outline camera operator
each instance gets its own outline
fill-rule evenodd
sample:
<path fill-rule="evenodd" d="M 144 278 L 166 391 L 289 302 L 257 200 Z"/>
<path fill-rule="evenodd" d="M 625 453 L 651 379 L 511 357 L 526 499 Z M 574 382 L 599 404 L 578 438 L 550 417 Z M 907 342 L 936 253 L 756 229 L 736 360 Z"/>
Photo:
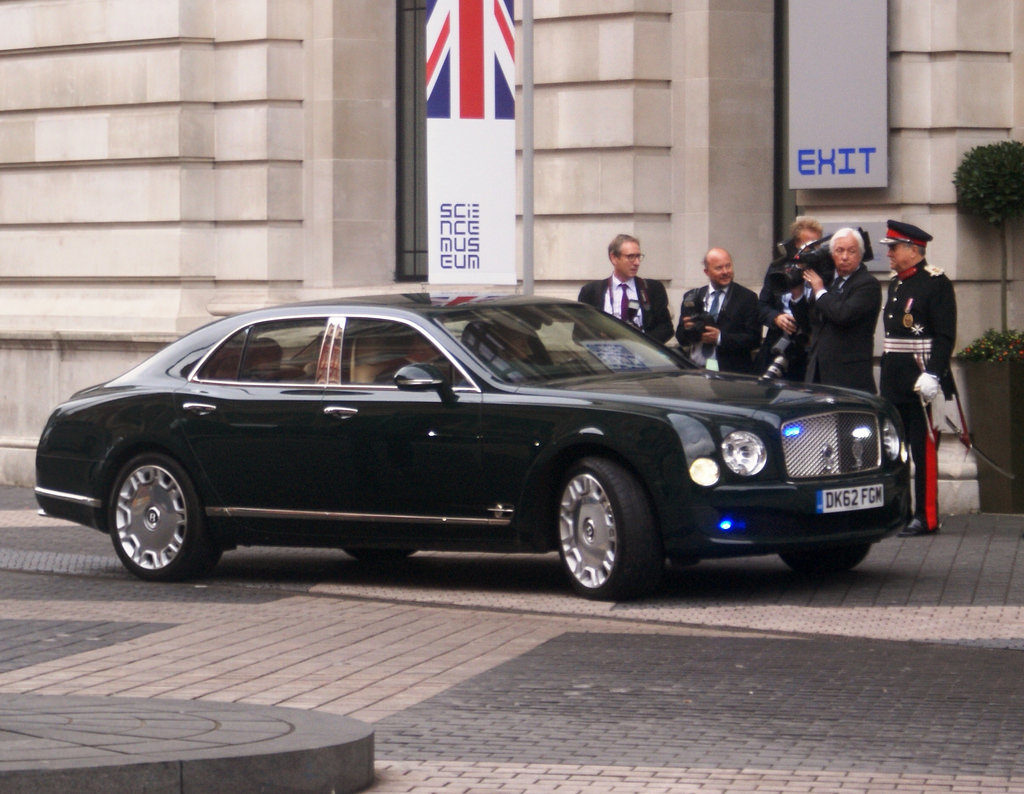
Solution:
<path fill-rule="evenodd" d="M 833 233 L 829 241 L 829 253 L 835 268 L 835 276 L 829 286 L 815 269 L 806 266 L 803 272 L 805 282 L 809 289 L 810 311 L 812 330 L 806 377 L 807 382 L 848 387 L 877 394 L 872 365 L 875 329 L 881 306 L 881 290 L 879 281 L 868 272 L 863 260 L 867 252 L 865 236 L 856 229 L 845 227 Z"/>
<path fill-rule="evenodd" d="M 808 301 L 804 300 L 804 284 L 802 271 L 790 277 L 791 268 L 786 267 L 792 264 L 801 248 L 823 237 L 823 226 L 812 216 L 797 216 L 790 228 L 790 239 L 777 244 L 777 256 L 769 265 L 758 300 L 759 320 L 768 330 L 756 359 L 755 372 L 765 373 L 774 362 L 780 350 L 783 356 L 781 368 L 773 369 L 770 375 L 801 383 L 806 374 L 807 349 L 810 337 L 810 321 L 808 311 Z"/>
<path fill-rule="evenodd" d="M 710 283 L 706 286 L 688 291 L 683 297 L 680 320 L 676 330 L 676 340 L 695 362 L 709 369 L 742 373 L 753 373 L 753 354 L 761 342 L 761 324 L 758 316 L 757 297 L 753 291 L 734 282 L 733 262 L 729 252 L 721 248 L 711 248 L 704 257 L 704 271 Z"/>

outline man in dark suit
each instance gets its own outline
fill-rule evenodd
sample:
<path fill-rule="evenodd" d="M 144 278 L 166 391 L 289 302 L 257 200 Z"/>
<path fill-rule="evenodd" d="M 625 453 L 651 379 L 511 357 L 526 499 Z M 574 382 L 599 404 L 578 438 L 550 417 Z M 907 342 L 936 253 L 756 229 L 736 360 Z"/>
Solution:
<path fill-rule="evenodd" d="M 668 306 L 667 292 L 661 282 L 651 279 L 642 279 L 637 274 L 640 264 L 644 258 L 638 238 L 625 234 L 618 234 L 608 246 L 608 254 L 613 270 L 609 278 L 586 283 L 580 290 L 578 300 L 593 306 L 626 322 L 633 325 L 658 342 L 665 343 L 672 335 L 672 321 Z"/>
<path fill-rule="evenodd" d="M 680 320 L 676 330 L 676 339 L 696 363 L 704 365 L 709 369 L 741 373 L 754 372 L 753 357 L 761 342 L 762 328 L 759 316 L 757 295 L 753 291 L 734 282 L 733 263 L 729 252 L 721 248 L 711 248 L 704 257 L 704 271 L 710 283 L 706 286 L 688 291 L 683 297 Z"/>
<path fill-rule="evenodd" d="M 873 351 L 875 330 L 881 306 L 881 290 L 879 281 L 870 274 L 862 261 L 864 248 L 863 238 L 855 228 L 841 228 L 832 235 L 829 242 L 830 255 L 835 265 L 835 278 L 827 288 L 818 272 L 809 268 L 804 271 L 804 278 L 811 294 L 810 310 L 812 333 L 806 376 L 807 382 L 847 387 L 877 394 L 873 370 Z"/>
<path fill-rule="evenodd" d="M 755 359 L 755 372 L 764 373 L 775 358 L 774 347 L 786 337 L 784 346 L 786 366 L 781 377 L 792 382 L 803 382 L 806 374 L 807 351 L 810 341 L 810 322 L 803 281 L 794 285 L 785 269 L 802 248 L 823 238 L 823 228 L 817 218 L 802 215 L 796 217 L 789 229 L 790 239 L 776 245 L 777 256 L 769 266 L 759 296 L 759 314 L 762 324 L 767 327 L 764 340 Z"/>

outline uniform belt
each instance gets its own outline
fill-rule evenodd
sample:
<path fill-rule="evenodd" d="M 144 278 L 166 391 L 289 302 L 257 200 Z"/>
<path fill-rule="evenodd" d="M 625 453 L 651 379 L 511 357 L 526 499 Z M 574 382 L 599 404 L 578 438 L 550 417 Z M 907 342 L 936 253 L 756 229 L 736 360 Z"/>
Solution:
<path fill-rule="evenodd" d="M 932 338 L 885 338 L 883 346 L 883 353 L 900 353 L 923 354 L 927 355 L 931 353 L 932 343 Z"/>

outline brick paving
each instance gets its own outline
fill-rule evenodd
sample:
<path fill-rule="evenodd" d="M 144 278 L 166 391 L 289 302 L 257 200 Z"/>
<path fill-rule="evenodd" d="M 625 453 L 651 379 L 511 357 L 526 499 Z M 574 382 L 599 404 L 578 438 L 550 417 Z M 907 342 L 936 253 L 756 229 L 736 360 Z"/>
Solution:
<path fill-rule="evenodd" d="M 417 554 L 404 565 L 383 569 L 358 564 L 340 552 L 262 549 L 229 552 L 210 580 L 162 587 L 136 581 L 122 571 L 105 536 L 36 515 L 27 489 L 0 488 L 0 652 L 25 645 L 24 659 L 0 665 L 0 698 L 19 695 L 130 697 L 290 707 L 358 718 L 375 726 L 377 780 L 372 792 L 544 792 L 887 791 L 1024 792 L 1024 575 L 1021 516 L 952 516 L 938 537 L 883 541 L 856 571 L 826 581 L 796 577 L 774 558 L 718 562 L 671 570 L 664 590 L 655 599 L 628 604 L 589 603 L 569 595 L 555 559 Z"/>

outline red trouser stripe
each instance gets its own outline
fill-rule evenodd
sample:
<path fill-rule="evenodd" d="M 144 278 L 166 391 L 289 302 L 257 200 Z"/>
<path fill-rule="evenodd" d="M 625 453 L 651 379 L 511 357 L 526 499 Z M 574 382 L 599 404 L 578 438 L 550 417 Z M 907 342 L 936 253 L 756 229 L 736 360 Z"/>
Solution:
<path fill-rule="evenodd" d="M 935 433 L 932 423 L 932 414 L 930 405 L 926 410 L 928 427 L 925 442 L 925 496 L 924 513 L 928 530 L 938 529 L 937 476 L 938 472 L 937 455 L 937 448 L 934 437 Z"/>

